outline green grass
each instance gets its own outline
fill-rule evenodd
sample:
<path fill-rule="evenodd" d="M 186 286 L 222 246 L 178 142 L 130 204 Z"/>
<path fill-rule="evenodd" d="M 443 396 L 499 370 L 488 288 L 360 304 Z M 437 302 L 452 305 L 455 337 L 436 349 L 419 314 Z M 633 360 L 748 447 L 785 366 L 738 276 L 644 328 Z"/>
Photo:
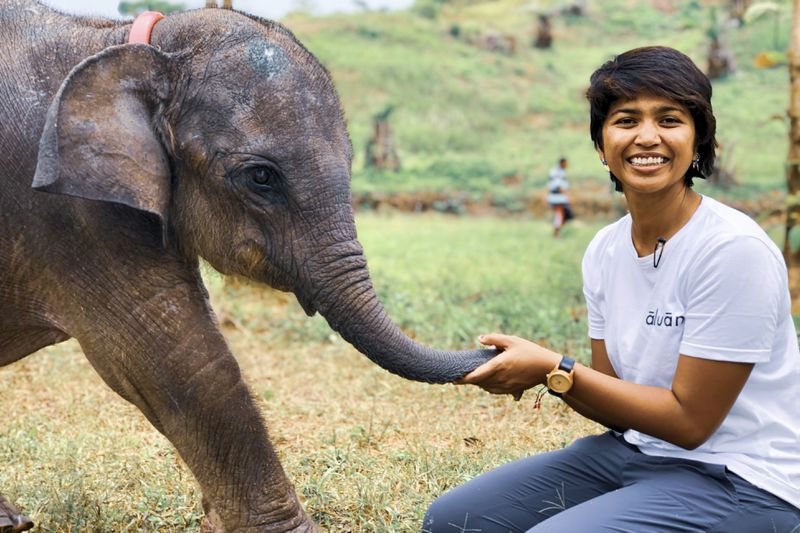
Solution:
<path fill-rule="evenodd" d="M 588 136 L 588 108 L 584 96 L 590 73 L 611 56 L 639 45 L 660 44 L 672 46 L 690 55 L 701 69 L 705 69 L 711 8 L 692 0 L 679 1 L 677 14 L 669 17 L 644 1 L 610 0 L 588 3 L 588 17 L 553 17 L 554 47 L 546 52 L 529 47 L 536 19 L 527 0 L 498 0 L 491 2 L 446 2 L 433 20 L 413 13 L 367 13 L 316 18 L 296 14 L 284 21 L 331 71 L 344 104 L 355 149 L 354 184 L 355 192 L 443 190 L 495 193 L 503 188 L 501 176 L 520 172 L 528 178 L 531 187 L 540 187 L 556 158 L 564 154 L 571 159 L 571 176 L 577 181 L 606 182 Z M 768 16 L 745 27 L 723 29 L 723 37 L 731 45 L 738 69 L 730 78 L 714 81 L 714 106 L 719 121 L 718 136 L 742 185 L 741 196 L 753 197 L 783 187 L 787 139 L 788 74 L 785 67 L 761 70 L 752 65 L 757 53 L 773 48 L 775 25 Z M 371 131 L 371 117 L 390 105 L 395 106 L 391 119 L 402 164 L 400 173 L 377 173 L 364 170 L 364 147 Z M 482 50 L 449 33 L 457 25 L 462 35 L 495 31 L 516 37 L 519 51 L 512 56 Z M 778 44 L 788 44 L 789 19 L 786 13 L 778 30 Z M 539 11 L 558 7 L 560 2 L 539 2 Z"/>
<path fill-rule="evenodd" d="M 273 441 L 308 510 L 329 532 L 416 532 L 427 504 L 441 492 L 505 461 L 560 446 L 597 428 L 549 397 L 540 411 L 534 410 L 532 392 L 518 403 L 471 388 L 425 385 L 402 380 L 375 366 L 332 333 L 321 318 L 307 319 L 292 295 L 230 282 L 211 272 L 206 273 L 212 299 L 230 344 L 265 415 Z M 30 513 L 42 531 L 197 531 L 201 514 L 199 489 L 169 443 L 150 426 L 139 412 L 112 393 L 91 369 L 74 340 L 39 352 L 0 371 L 4 423 L 0 430 L 0 490 Z M 476 219 L 436 216 L 386 216 L 361 215 L 357 223 L 377 289 L 397 323 L 421 341 L 440 347 L 457 348 L 476 346 L 475 336 L 494 329 L 536 338 L 586 359 L 585 325 L 580 297 L 579 258 L 597 224 L 566 227 L 562 240 L 552 240 L 547 222 L 529 219 Z"/>
<path fill-rule="evenodd" d="M 475 342 L 476 333 L 494 330 L 515 332 L 529 338 L 544 338 L 564 349 L 585 331 L 585 321 L 572 319 L 584 315 L 580 278 L 580 262 L 584 247 L 596 229 L 596 225 L 567 227 L 565 239 L 553 240 L 548 225 L 528 220 L 507 220 L 472 218 L 454 221 L 450 218 L 423 218 L 389 217 L 380 221 L 380 234 L 361 229 L 360 237 L 367 251 L 376 258 L 369 262 L 375 272 L 375 283 L 381 297 L 391 314 L 406 317 L 399 323 L 427 343 L 454 345 Z M 408 268 L 402 265 L 410 256 L 420 268 Z"/>

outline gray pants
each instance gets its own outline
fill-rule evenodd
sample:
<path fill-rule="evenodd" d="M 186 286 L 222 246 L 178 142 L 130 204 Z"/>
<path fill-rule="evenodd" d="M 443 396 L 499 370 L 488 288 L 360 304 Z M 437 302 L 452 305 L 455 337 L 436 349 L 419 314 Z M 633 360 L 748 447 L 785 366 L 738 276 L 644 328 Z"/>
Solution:
<path fill-rule="evenodd" d="M 638 533 L 665 532 L 754 533 L 800 533 L 800 510 L 730 472 L 723 466 L 678 459 L 648 456 L 609 431 L 605 434 L 583 438 L 564 449 L 527 458 L 504 465 L 442 495 L 429 508 L 423 522 L 422 533 L 591 533 L 595 532 Z"/>

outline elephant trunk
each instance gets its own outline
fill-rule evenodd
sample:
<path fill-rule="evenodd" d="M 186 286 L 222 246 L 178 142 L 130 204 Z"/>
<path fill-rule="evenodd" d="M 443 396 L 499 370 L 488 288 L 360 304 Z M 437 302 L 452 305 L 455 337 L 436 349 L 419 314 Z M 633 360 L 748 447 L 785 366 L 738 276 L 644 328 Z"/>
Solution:
<path fill-rule="evenodd" d="M 439 351 L 418 344 L 402 332 L 386 313 L 374 290 L 360 245 L 356 240 L 337 246 L 336 259 L 316 268 L 314 277 L 318 288 L 313 298 L 313 305 L 326 319 L 330 326 L 357 349 L 378 365 L 391 372 L 407 379 L 431 383 L 446 383 L 462 377 L 497 354 L 495 349 L 485 349 L 461 351 Z"/>

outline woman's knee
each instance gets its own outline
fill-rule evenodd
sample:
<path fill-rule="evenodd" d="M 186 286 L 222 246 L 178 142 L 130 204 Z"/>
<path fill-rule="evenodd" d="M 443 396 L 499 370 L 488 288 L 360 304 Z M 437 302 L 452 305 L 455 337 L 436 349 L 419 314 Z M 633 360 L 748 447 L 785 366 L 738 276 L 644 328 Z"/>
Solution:
<path fill-rule="evenodd" d="M 468 510 L 469 505 L 455 493 L 460 492 L 457 488 L 440 496 L 430 505 L 424 517 L 422 527 L 422 533 L 438 533 L 445 532 L 449 533 L 453 531 L 451 524 L 461 524 L 464 520 L 468 518 L 469 511 Z"/>

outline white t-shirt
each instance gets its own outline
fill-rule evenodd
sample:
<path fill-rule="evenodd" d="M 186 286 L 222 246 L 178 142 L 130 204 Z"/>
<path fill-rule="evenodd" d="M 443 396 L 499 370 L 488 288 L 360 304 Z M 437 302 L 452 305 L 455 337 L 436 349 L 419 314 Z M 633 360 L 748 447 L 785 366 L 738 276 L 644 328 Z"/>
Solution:
<path fill-rule="evenodd" d="M 566 192 L 569 188 L 569 186 L 565 170 L 559 166 L 555 166 L 550 170 L 548 184 L 548 191 L 547 202 L 552 205 L 568 204 L 569 202 Z"/>
<path fill-rule="evenodd" d="M 670 389 L 680 354 L 711 360 L 755 363 L 749 378 L 723 423 L 703 445 L 690 451 L 631 429 L 623 437 L 649 455 L 677 457 L 723 465 L 753 484 L 800 508 L 800 355 L 797 336 L 791 314 L 786 267 L 780 251 L 759 226 L 746 215 L 705 196 L 691 220 L 666 243 L 656 269 L 653 255 L 639 258 L 632 243 L 630 214 L 599 231 L 590 244 L 583 259 L 584 292 L 588 309 L 590 338 L 603 339 L 616 375 L 626 381 Z"/>

